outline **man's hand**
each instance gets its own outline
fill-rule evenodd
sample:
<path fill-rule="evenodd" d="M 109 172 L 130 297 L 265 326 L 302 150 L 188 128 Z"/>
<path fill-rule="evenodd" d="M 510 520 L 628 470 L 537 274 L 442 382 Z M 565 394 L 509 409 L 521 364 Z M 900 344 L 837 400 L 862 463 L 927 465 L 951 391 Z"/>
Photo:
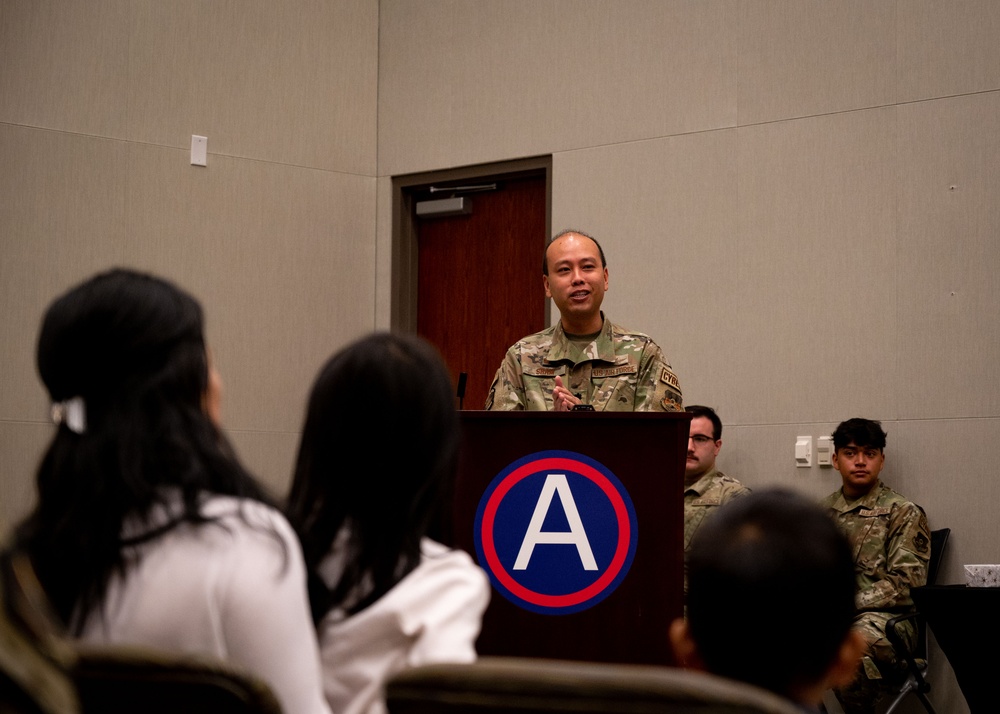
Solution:
<path fill-rule="evenodd" d="M 581 403 L 581 399 L 570 392 L 564 385 L 560 376 L 555 376 L 555 385 L 553 392 L 554 411 L 570 411 L 576 405 Z"/>

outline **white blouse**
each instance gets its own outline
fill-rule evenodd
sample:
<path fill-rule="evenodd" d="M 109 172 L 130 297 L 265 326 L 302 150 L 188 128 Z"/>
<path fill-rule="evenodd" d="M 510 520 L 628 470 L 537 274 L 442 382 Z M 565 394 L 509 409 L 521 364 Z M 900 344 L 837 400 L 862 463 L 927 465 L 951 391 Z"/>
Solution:
<path fill-rule="evenodd" d="M 475 642 L 481 628 L 482 616 L 489 601 L 490 586 L 485 574 L 464 551 L 450 549 L 427 538 L 421 542 L 422 559 L 419 565 L 381 598 L 358 613 L 345 619 L 342 612 L 333 609 L 318 625 L 325 694 L 331 709 L 339 714 L 377 714 L 385 711 L 383 685 L 391 676 L 406 668 L 424 664 L 448 662 L 465 663 L 476 660 Z M 321 564 L 320 574 L 331 588 L 336 583 L 341 559 L 335 549 Z"/>
<path fill-rule="evenodd" d="M 207 496 L 200 512 L 216 521 L 197 525 L 185 523 L 152 540 L 130 549 L 129 566 L 124 578 L 113 576 L 101 611 L 88 614 L 81 639 L 89 643 L 138 645 L 166 651 L 207 656 L 225 660 L 267 682 L 287 714 L 330 714 L 322 695 L 318 647 L 308 604 L 305 569 L 299 544 L 291 527 L 280 513 L 262 503 L 222 496 Z M 126 535 L 147 526 L 132 522 L 126 524 Z M 151 519 L 154 524 L 167 516 L 164 509 Z"/>

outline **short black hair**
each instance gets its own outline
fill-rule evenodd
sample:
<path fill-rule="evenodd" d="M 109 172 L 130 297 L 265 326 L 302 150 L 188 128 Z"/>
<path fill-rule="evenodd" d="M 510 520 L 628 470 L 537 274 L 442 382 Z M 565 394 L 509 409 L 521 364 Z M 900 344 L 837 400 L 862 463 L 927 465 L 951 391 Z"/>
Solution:
<path fill-rule="evenodd" d="M 721 439 L 723 429 L 721 420 L 715 411 L 711 407 L 700 405 L 691 405 L 684 408 L 685 412 L 693 414 L 693 418 L 702 417 L 709 419 L 713 426 L 713 440 L 717 441 Z"/>
<path fill-rule="evenodd" d="M 832 435 L 835 451 L 849 445 L 853 442 L 857 447 L 864 448 L 869 447 L 883 450 L 886 445 L 886 434 L 881 427 L 881 422 L 862 418 L 852 418 L 840 423 Z"/>
<path fill-rule="evenodd" d="M 590 235 L 582 231 L 575 229 L 567 229 L 560 232 L 547 242 L 543 253 L 542 270 L 542 274 L 548 276 L 547 252 L 552 243 L 560 238 L 570 234 L 575 234 L 589 239 L 594 242 L 598 249 L 602 265 L 602 269 L 608 267 L 603 249 L 597 239 Z"/>
<path fill-rule="evenodd" d="M 688 561 L 687 619 L 691 636 L 708 672 L 764 687 L 783 696 L 791 696 L 796 688 L 818 682 L 835 660 L 855 618 L 856 579 L 849 544 L 829 515 L 815 503 L 786 489 L 766 489 L 732 501 L 719 508 L 694 537 Z M 795 652 L 790 656 L 787 640 L 775 634 L 787 626 L 800 628 L 804 634 L 796 638 Z"/>

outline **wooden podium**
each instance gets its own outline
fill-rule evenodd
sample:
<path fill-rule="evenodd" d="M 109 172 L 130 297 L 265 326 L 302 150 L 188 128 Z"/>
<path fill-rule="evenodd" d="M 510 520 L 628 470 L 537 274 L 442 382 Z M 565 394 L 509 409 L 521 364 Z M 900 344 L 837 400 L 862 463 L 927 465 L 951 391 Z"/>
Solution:
<path fill-rule="evenodd" d="M 570 452 L 597 462 L 610 471 L 625 488 L 634 507 L 636 531 L 635 549 L 630 568 L 611 593 L 589 608 L 567 614 L 537 613 L 512 602 L 494 587 L 477 646 L 480 655 L 525 656 L 594 661 L 663 664 L 672 663 L 667 633 L 670 622 L 683 613 L 683 478 L 691 414 L 682 413 L 509 412 L 461 411 L 462 443 L 451 523 L 450 544 L 467 550 L 476 560 L 475 529 L 477 509 L 490 484 L 513 463 L 541 452 Z M 520 540 L 522 532 L 509 534 Z"/>

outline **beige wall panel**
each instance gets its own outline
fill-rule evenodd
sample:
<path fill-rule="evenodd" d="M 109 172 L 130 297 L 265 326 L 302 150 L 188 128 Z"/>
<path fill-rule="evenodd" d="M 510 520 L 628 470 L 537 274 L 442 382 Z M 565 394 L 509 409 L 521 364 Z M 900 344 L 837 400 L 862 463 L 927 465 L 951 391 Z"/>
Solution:
<path fill-rule="evenodd" d="M 998 547 L 996 506 L 1000 501 L 1000 481 L 993 477 L 996 470 L 988 446 L 1000 442 L 1000 418 L 984 419 L 907 420 L 897 426 L 887 447 L 887 470 L 892 459 L 893 474 L 901 474 L 889 483 L 925 508 L 931 528 L 951 527 L 952 531 L 940 578 L 941 583 L 964 583 L 964 563 L 994 563 L 1000 555 Z"/>
<path fill-rule="evenodd" d="M 35 344 L 43 312 L 57 295 L 98 269 L 120 261 L 124 245 L 124 194 L 126 150 L 122 142 L 0 124 L 0 210 L 0 364 L 4 364 L 4 378 L 0 380 L 0 419 L 47 420 L 47 400 L 35 369 Z"/>
<path fill-rule="evenodd" d="M 679 376 L 686 402 L 714 404 L 723 414 L 733 411 L 728 400 L 734 389 L 732 360 L 742 347 L 736 343 L 738 295 L 735 290 L 738 267 L 736 193 L 736 129 L 732 129 L 556 154 L 553 158 L 553 232 L 572 227 L 592 233 L 603 244 L 609 263 L 609 286 L 604 309 L 613 321 L 650 334 L 659 344 Z"/>
<path fill-rule="evenodd" d="M 739 411 L 727 417 L 739 423 L 788 423 L 838 420 L 861 413 L 873 418 L 894 417 L 896 282 L 894 109 L 863 111 L 739 129 L 739 241 L 737 343 L 742 347 L 732 355 L 735 385 L 732 397 Z"/>
<path fill-rule="evenodd" d="M 393 192 L 391 179 L 386 177 L 377 179 L 376 257 L 376 275 L 375 284 L 376 288 L 375 329 L 388 330 L 391 326 L 392 290 L 392 204 Z"/>
<path fill-rule="evenodd" d="M 285 499 L 290 488 L 300 437 L 300 432 L 227 431 L 227 435 L 236 450 L 241 461 L 270 491 L 278 499 Z"/>
<path fill-rule="evenodd" d="M 927 678 L 933 685 L 928 697 L 938 714 L 970 714 L 970 710 L 955 676 L 953 669 L 934 638 L 934 634 L 930 631 L 929 673 Z M 914 697 L 910 697 L 898 711 L 902 714 L 921 714 L 925 711 Z"/>
<path fill-rule="evenodd" d="M 838 422 L 808 424 L 730 425 L 724 415 L 720 414 L 723 419 L 723 445 L 717 462 L 721 470 L 753 489 L 777 487 L 792 489 L 808 497 L 819 500 L 839 488 L 841 483 L 839 473 L 830 467 L 819 467 L 815 463 L 809 468 L 798 468 L 795 464 L 795 443 L 798 436 L 812 435 L 815 449 L 815 437 L 831 434 Z"/>
<path fill-rule="evenodd" d="M 1000 416 L 1000 281 L 997 277 L 1000 242 L 1000 91 L 977 95 L 917 103 L 899 107 L 899 349 L 900 417 Z"/>
<path fill-rule="evenodd" d="M 740 125 L 890 104 L 894 102 L 896 11 L 896 0 L 842 0 L 816 3 L 797 0 L 769 0 L 765 2 L 744 2 L 740 4 L 738 101 Z"/>
<path fill-rule="evenodd" d="M 127 58 L 130 0 L 89 0 L 85 2 L 62 2 L 58 0 L 4 0 L 0 5 L 0 122 L 13 123 L 107 137 L 124 138 L 127 101 Z"/>
<path fill-rule="evenodd" d="M 191 134 L 207 135 L 209 152 L 361 174 L 374 175 L 377 83 L 378 0 L 339 0 L 335 3 L 309 0 L 275 3 L 264 0 L 224 2 L 142 0 L 134 3 L 129 94 L 129 136 L 132 140 L 177 147 L 189 147 Z"/>
<path fill-rule="evenodd" d="M 379 119 L 379 176 L 550 153 L 555 151 L 735 125 L 736 42 L 736 4 L 731 0 L 707 0 L 666 3 L 650 0 L 583 2 L 568 0 L 488 2 L 383 0 L 380 4 Z"/>
<path fill-rule="evenodd" d="M 187 151 L 135 145 L 130 154 L 128 259 L 132 262 L 176 279 L 202 301 L 207 315 L 208 335 L 226 388 L 223 414 L 226 425 L 235 430 L 295 431 L 300 427 L 307 390 L 320 366 L 336 347 L 372 328 L 374 317 L 374 249 L 375 179 L 223 157 L 211 156 L 207 169 L 189 166 Z"/>
<path fill-rule="evenodd" d="M 0 421 L 0 452 L 4 469 L 0 475 L 0 539 L 7 537 L 11 528 L 30 512 L 35 503 L 35 476 L 36 470 L 54 432 L 52 426 L 48 424 Z"/>
<path fill-rule="evenodd" d="M 898 65 L 899 63 L 897 100 L 902 102 L 967 93 L 1000 89 L 1000 4 L 994 0 L 963 0 L 956 2 L 941 2 L 933 0 L 907 0 L 899 3 Z"/>

